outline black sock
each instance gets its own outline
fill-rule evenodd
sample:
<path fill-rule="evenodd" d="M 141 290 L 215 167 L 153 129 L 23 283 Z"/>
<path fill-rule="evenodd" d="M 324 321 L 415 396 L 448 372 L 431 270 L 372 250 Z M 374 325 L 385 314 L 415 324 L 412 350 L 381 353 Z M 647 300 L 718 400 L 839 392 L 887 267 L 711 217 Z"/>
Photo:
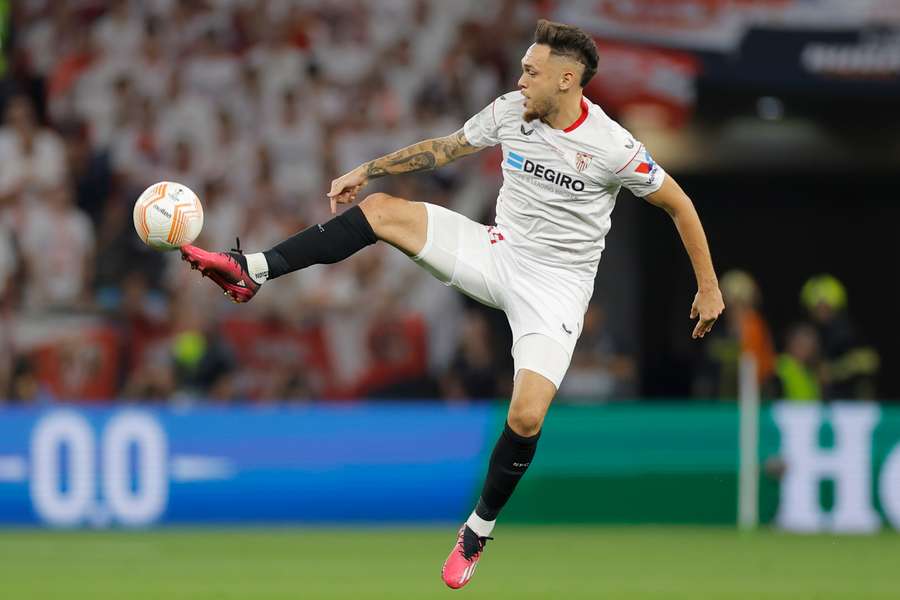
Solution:
<path fill-rule="evenodd" d="M 481 496 L 478 501 L 475 511 L 480 518 L 491 521 L 496 519 L 500 511 L 506 503 L 534 457 L 540 433 L 530 437 L 523 437 L 514 432 L 507 423 L 493 450 Z"/>
<path fill-rule="evenodd" d="M 279 243 L 271 249 L 263 253 L 268 264 L 268 279 L 273 279 L 282 275 L 316 264 L 330 264 L 343 260 L 364 247 L 375 243 L 377 238 L 371 226 L 359 206 L 355 206 L 325 223 L 312 226 Z"/>

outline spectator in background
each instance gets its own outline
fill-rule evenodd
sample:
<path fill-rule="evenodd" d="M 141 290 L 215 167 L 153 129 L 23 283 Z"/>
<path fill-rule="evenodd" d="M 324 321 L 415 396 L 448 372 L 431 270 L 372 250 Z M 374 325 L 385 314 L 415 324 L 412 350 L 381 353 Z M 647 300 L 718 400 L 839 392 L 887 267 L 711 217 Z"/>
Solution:
<path fill-rule="evenodd" d="M 775 372 L 777 384 L 776 397 L 780 399 L 795 401 L 818 401 L 822 399 L 822 392 L 819 380 L 819 339 L 815 328 L 808 324 L 800 324 L 792 327 L 787 334 L 785 342 L 785 352 L 778 356 Z"/>
<path fill-rule="evenodd" d="M 62 49 L 48 77 L 47 86 L 47 101 L 51 114 L 57 117 L 75 108 L 76 105 L 81 104 L 79 91 L 93 91 L 102 93 L 106 90 L 91 90 L 90 84 L 80 89 L 79 83 L 89 72 L 104 74 L 102 69 L 98 71 L 97 67 L 102 67 L 103 57 L 94 44 L 88 29 L 81 23 L 66 24 L 57 28 L 56 33 L 59 37 L 54 41 Z"/>
<path fill-rule="evenodd" d="M 89 218 L 75 206 L 70 185 L 59 185 L 43 196 L 44 201 L 27 206 L 19 236 L 19 242 L 25 266 L 24 293 L 24 307 L 28 310 L 37 312 L 56 309 L 65 310 L 88 307 L 91 301 L 90 286 L 92 280 L 95 243 L 94 234 Z"/>
<path fill-rule="evenodd" d="M 756 367 L 757 381 L 763 386 L 772 379 L 775 365 L 775 352 L 769 327 L 759 310 L 761 297 L 758 286 L 752 276 L 742 270 L 730 270 L 723 275 L 720 284 L 724 299 L 728 308 L 725 312 L 725 327 L 719 328 L 705 346 L 704 364 L 695 385 L 695 395 L 703 397 L 715 397 L 725 399 L 736 399 L 738 391 L 738 369 L 741 356 L 746 354 L 754 358 Z"/>
<path fill-rule="evenodd" d="M 72 119 L 61 123 L 60 130 L 65 146 L 67 169 L 74 183 L 76 203 L 90 218 L 95 227 L 101 222 L 106 204 L 111 192 L 112 176 L 108 150 L 94 150 L 91 145 L 86 124 L 80 120 Z"/>
<path fill-rule="evenodd" d="M 162 150 L 158 134 L 158 119 L 157 110 L 151 98 L 142 97 L 131 110 L 109 149 L 111 166 L 115 175 L 127 188 L 132 186 L 140 190 L 158 180 L 157 175 L 161 170 Z"/>
<path fill-rule="evenodd" d="M 184 330 L 172 339 L 172 354 L 174 361 L 175 373 L 180 393 L 192 397 L 220 400 L 229 400 L 234 396 L 232 378 L 235 368 L 235 360 L 213 324 L 201 329 Z"/>
<path fill-rule="evenodd" d="M 233 114 L 224 106 L 219 106 L 217 113 L 217 129 L 216 146 L 218 155 L 216 159 L 210 163 L 207 174 L 209 178 L 219 180 L 229 188 L 247 193 L 253 182 L 253 177 L 257 169 L 256 163 L 258 143 L 256 132 L 241 132 Z M 311 148 L 316 146 L 312 143 Z"/>
<path fill-rule="evenodd" d="M 447 399 L 486 399 L 498 397 L 503 386 L 500 377 L 508 377 L 499 368 L 496 358 L 496 354 L 492 349 L 490 327 L 483 310 L 470 308 L 466 313 L 460 333 L 460 343 L 449 369 L 442 381 L 442 394 Z"/>
<path fill-rule="evenodd" d="M 139 55 L 136 60 L 134 72 L 140 73 L 140 77 L 136 79 L 135 83 L 140 94 L 156 102 L 160 101 L 166 90 L 166 84 L 169 78 L 171 70 L 171 62 L 166 55 L 166 44 L 163 38 L 163 25 L 157 17 L 147 17 L 144 22 L 144 34 Z"/>
<path fill-rule="evenodd" d="M 608 327 L 606 311 L 599 303 L 592 302 L 585 313 L 582 333 L 579 342 L 574 351 L 570 367 L 559 391 L 559 396 L 567 400 L 592 401 L 627 398 L 635 394 L 635 383 L 637 371 L 635 361 Z"/>
<path fill-rule="evenodd" d="M 154 346 L 163 342 L 171 335 L 169 313 L 173 308 L 165 295 L 153 290 L 149 283 L 147 274 L 141 270 L 135 270 L 123 276 L 120 293 L 107 302 L 119 332 L 119 352 L 123 359 L 121 363 L 123 369 L 119 376 L 120 381 L 124 381 L 129 371 L 139 368 L 145 352 Z"/>
<path fill-rule="evenodd" d="M 305 110 L 297 89 L 287 88 L 280 94 L 278 106 L 272 111 L 271 120 L 264 124 L 264 141 L 270 152 L 273 165 L 273 175 L 275 184 L 282 195 L 305 198 L 317 194 L 322 188 L 322 159 L 317 143 L 322 134 L 317 115 Z"/>
<path fill-rule="evenodd" d="M 40 400 L 51 400 L 50 396 L 38 380 L 33 363 L 28 357 L 20 356 L 14 360 L 8 394 L 7 398 L 13 403 L 26 404 L 34 403 Z"/>
<path fill-rule="evenodd" d="M 804 285 L 801 292 L 801 300 L 812 318 L 821 341 L 824 361 L 824 398 L 828 400 L 835 399 L 873 399 L 876 395 L 875 380 L 880 364 L 879 355 L 875 349 L 862 344 L 846 312 L 847 296 L 844 286 L 838 279 L 830 275 L 825 274 L 811 277 Z"/>
<path fill-rule="evenodd" d="M 169 76 L 166 96 L 159 103 L 160 112 L 157 139 L 164 154 L 171 153 L 172 147 L 181 142 L 188 143 L 190 152 L 198 159 L 207 159 L 215 154 L 215 138 L 217 125 L 214 106 L 209 99 L 184 86 L 183 73 L 179 70 L 173 70 Z"/>
<path fill-rule="evenodd" d="M 123 399 L 154 402 L 169 400 L 174 394 L 176 389 L 176 381 L 174 368 L 170 356 L 154 353 L 147 356 L 141 364 L 129 374 L 121 393 Z"/>
<path fill-rule="evenodd" d="M 66 172 L 64 144 L 56 133 L 38 124 L 33 103 L 26 95 L 16 95 L 9 100 L 5 112 L 4 125 L 0 130 L 0 221 L 17 225 L 23 205 L 39 201 L 42 194 L 63 184 Z"/>
<path fill-rule="evenodd" d="M 13 238 L 7 227 L 0 221 L 0 310 L 4 305 L 7 298 L 7 293 L 10 291 L 9 284 L 12 280 L 18 266 Z M 2 332 L 2 315 L 0 315 L 0 332 Z"/>
<path fill-rule="evenodd" d="M 143 28 L 140 21 L 129 8 L 127 0 L 111 0 L 107 2 L 108 9 L 105 15 L 96 20 L 92 29 L 92 33 L 95 45 L 109 55 L 116 57 L 130 57 L 138 52 L 143 36 Z"/>
<path fill-rule="evenodd" d="M 723 291 L 729 303 L 729 315 L 726 319 L 737 334 L 740 344 L 740 351 L 753 357 L 756 365 L 757 380 L 761 384 L 769 380 L 774 371 L 775 353 L 769 326 L 760 311 L 761 297 L 758 286 L 753 278 L 748 273 L 738 270 L 730 270 L 723 275 Z"/>

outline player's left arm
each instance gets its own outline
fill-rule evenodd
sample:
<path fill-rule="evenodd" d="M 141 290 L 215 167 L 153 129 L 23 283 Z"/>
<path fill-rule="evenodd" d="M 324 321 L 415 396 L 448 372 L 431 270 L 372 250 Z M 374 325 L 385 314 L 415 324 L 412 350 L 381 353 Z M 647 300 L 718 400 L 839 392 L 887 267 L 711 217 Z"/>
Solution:
<path fill-rule="evenodd" d="M 671 175 L 667 175 L 658 190 L 649 194 L 645 197 L 648 202 L 665 210 L 673 220 L 692 264 L 698 287 L 691 309 L 690 318 L 699 318 L 692 334 L 692 338 L 704 337 L 710 330 L 724 309 L 724 303 L 718 283 L 705 233 L 693 203 Z"/>

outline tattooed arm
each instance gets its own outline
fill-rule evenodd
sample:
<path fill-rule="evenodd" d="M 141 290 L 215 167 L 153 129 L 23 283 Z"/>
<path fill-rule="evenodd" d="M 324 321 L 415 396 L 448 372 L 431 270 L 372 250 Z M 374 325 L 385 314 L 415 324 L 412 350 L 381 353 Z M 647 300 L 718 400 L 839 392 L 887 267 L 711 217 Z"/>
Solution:
<path fill-rule="evenodd" d="M 373 179 L 382 176 L 428 170 L 445 165 L 463 156 L 476 152 L 481 149 L 469 144 L 462 128 L 456 132 L 447 136 L 423 141 L 361 165 L 368 179 Z"/>
<path fill-rule="evenodd" d="M 482 148 L 471 145 L 466 138 L 462 128 L 449 136 L 422 141 L 366 163 L 333 181 L 328 195 L 331 200 L 332 213 L 336 212 L 336 204 L 352 202 L 359 191 L 369 180 L 385 176 L 429 170 L 445 165 L 463 156 L 477 152 Z"/>

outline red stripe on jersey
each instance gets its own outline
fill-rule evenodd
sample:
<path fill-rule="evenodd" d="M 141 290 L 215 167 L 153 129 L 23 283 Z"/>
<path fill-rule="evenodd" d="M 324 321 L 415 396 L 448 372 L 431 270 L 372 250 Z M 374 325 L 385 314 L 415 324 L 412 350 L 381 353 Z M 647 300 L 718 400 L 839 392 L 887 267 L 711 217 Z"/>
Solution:
<path fill-rule="evenodd" d="M 584 122 L 588 115 L 588 107 L 583 97 L 581 100 L 581 113 L 578 119 L 571 125 L 563 130 L 563 132 L 568 133 L 574 130 Z"/>
<path fill-rule="evenodd" d="M 643 148 L 643 144 L 639 145 L 637 150 L 635 154 L 631 157 L 632 158 L 614 173 L 617 174 L 626 168 L 634 159 Z"/>

